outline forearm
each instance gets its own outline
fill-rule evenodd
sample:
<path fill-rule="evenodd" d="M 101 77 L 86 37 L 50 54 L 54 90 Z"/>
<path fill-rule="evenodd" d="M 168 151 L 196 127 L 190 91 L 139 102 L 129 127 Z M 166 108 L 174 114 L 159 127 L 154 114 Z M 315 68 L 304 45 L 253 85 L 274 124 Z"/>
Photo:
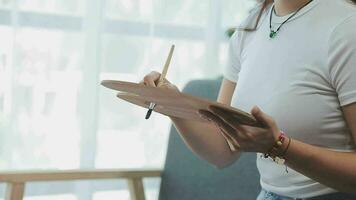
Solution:
<path fill-rule="evenodd" d="M 238 157 L 239 152 L 232 152 L 227 144 L 225 138 L 218 132 L 220 131 L 214 124 L 194 121 L 185 120 L 180 118 L 170 117 L 174 125 L 178 131 L 184 141 L 191 150 L 200 157 L 214 165 L 220 168 L 224 167 L 230 164 L 235 161 Z"/>
<path fill-rule="evenodd" d="M 356 153 L 351 153 L 337 152 L 333 151 L 323 148 L 311 145 L 292 139 L 290 146 L 285 157 L 286 162 L 287 166 L 323 184 L 336 189 L 343 192 L 353 193 L 356 194 Z"/>

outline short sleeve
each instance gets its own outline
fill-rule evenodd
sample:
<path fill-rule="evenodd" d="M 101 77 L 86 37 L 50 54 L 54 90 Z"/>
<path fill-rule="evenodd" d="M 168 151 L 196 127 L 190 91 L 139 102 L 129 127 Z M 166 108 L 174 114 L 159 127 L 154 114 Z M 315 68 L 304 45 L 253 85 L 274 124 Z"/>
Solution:
<path fill-rule="evenodd" d="M 229 41 L 228 55 L 228 59 L 227 63 L 224 67 L 223 70 L 223 74 L 224 78 L 236 83 L 238 79 L 238 75 L 240 71 L 240 57 L 238 48 L 239 48 L 238 42 L 239 36 L 238 31 L 235 31 L 235 32 L 231 37 Z"/>
<path fill-rule="evenodd" d="M 337 26 L 334 31 L 331 35 L 329 42 L 329 63 L 329 68 L 331 83 L 337 92 L 341 107 L 342 106 L 356 102 L 356 27 L 356 15 L 353 15 Z"/>

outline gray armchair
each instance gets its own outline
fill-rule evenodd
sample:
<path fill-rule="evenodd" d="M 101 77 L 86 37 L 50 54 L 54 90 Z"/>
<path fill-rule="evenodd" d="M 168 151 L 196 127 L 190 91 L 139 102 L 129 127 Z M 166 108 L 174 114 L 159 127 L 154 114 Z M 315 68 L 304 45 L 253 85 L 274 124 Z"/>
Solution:
<path fill-rule="evenodd" d="M 227 168 L 220 170 L 200 159 L 189 150 L 184 143 L 173 126 L 172 126 L 169 139 L 168 150 L 164 169 L 162 173 L 162 177 L 159 200 L 251 200 L 256 199 L 260 189 L 259 182 L 259 174 L 256 167 L 256 153 L 243 153 L 240 159 L 234 164 Z M 215 80 L 197 80 L 189 82 L 183 90 L 183 92 L 210 99 L 216 101 L 222 79 L 221 77 Z"/>

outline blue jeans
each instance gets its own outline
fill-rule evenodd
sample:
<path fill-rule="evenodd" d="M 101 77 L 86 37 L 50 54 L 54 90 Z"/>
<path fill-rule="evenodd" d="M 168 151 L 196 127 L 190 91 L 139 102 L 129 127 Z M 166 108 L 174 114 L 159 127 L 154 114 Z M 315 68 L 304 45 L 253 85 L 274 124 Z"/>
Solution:
<path fill-rule="evenodd" d="M 259 195 L 258 194 L 257 200 L 356 200 L 356 196 L 344 193 L 339 193 L 341 192 L 329 194 L 316 197 L 308 198 L 294 198 L 282 196 L 279 195 L 271 192 L 265 191 L 267 190 L 262 189 L 262 190 Z"/>

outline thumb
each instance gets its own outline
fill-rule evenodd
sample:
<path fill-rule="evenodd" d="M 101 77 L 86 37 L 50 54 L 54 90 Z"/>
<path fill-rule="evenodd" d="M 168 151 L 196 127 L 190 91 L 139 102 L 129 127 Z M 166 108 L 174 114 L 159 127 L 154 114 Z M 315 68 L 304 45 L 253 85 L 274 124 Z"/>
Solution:
<path fill-rule="evenodd" d="M 273 127 L 274 121 L 271 117 L 262 111 L 258 106 L 254 106 L 251 111 L 251 114 L 255 117 L 257 121 L 261 123 L 265 126 L 269 127 Z"/>
<path fill-rule="evenodd" d="M 159 76 L 157 80 L 156 79 L 157 85 L 156 83 L 157 87 L 159 87 L 168 85 L 172 84 L 167 80 L 169 79 L 164 78 L 162 79 L 164 80 L 160 81 L 159 82 L 160 78 Z"/>

